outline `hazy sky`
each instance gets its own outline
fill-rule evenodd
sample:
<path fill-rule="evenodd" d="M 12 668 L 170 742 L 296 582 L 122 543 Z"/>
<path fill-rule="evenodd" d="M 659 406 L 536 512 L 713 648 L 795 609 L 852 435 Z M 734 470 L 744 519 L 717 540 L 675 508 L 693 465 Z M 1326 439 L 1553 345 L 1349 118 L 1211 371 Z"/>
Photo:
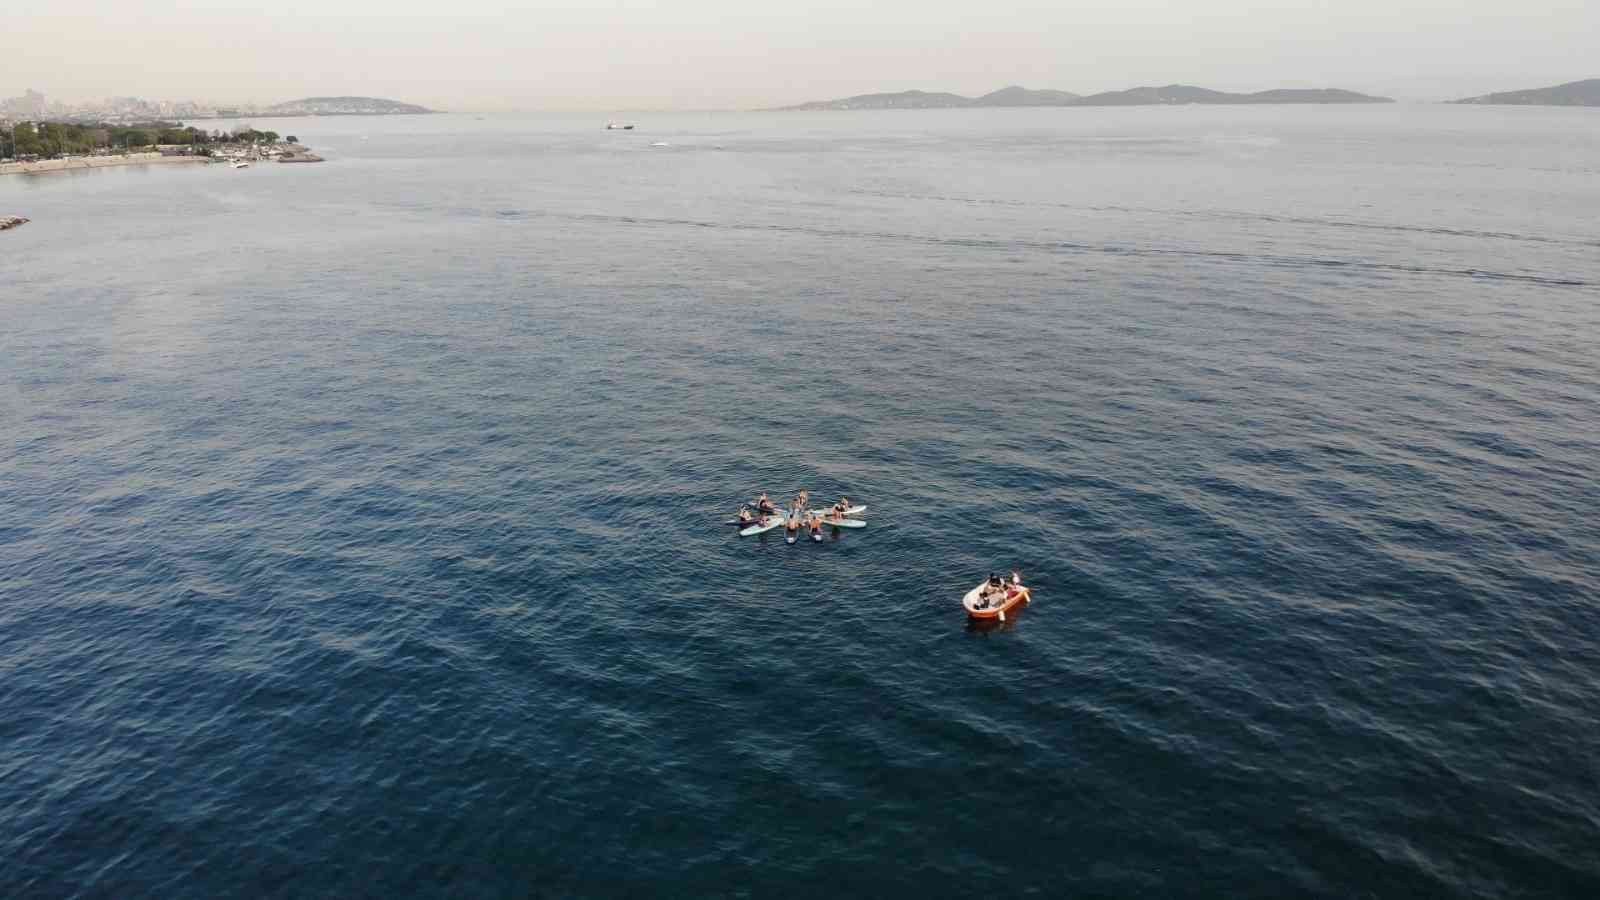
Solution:
<path fill-rule="evenodd" d="M 113 95 L 266 103 L 319 94 L 374 95 L 458 110 L 533 109 L 752 108 L 880 90 L 922 89 L 980 93 L 1012 83 L 1085 92 L 1178 81 L 1235 90 L 1284 86 L 1336 86 L 1429 100 L 1600 76 L 1600 0 L 1316 0 L 1288 3 L 1265 0 L 884 0 L 798 4 L 751 0 L 533 0 L 517 5 L 479 0 L 420 3 L 403 0 L 16 0 L 0 12 L 0 98 L 35 88 L 54 98 L 77 101 Z"/>

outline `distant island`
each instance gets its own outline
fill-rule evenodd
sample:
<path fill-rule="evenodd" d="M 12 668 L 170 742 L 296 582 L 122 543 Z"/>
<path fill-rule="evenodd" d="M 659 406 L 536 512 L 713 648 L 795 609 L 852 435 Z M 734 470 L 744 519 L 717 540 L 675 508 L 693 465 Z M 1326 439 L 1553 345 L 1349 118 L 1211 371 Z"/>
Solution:
<path fill-rule="evenodd" d="M 1337 104 L 1392 103 L 1392 99 L 1336 89 L 1280 89 L 1249 93 L 1229 93 L 1191 86 L 1174 84 L 1163 87 L 1141 87 L 1086 96 L 1058 90 L 1033 90 L 1017 86 L 1007 87 L 976 98 L 950 93 L 913 91 L 868 94 L 834 100 L 819 101 L 781 108 L 781 111 L 919 109 L 944 108 L 1009 107 L 1144 106 L 1203 104 L 1226 105 L 1259 104 Z"/>
<path fill-rule="evenodd" d="M 1081 99 L 1081 95 L 1066 91 L 1045 89 L 1033 90 L 1018 86 L 1009 86 L 975 99 L 971 105 L 983 107 L 1013 107 L 1070 105 Z"/>
<path fill-rule="evenodd" d="M 1453 101 L 1457 104 L 1502 105 L 1537 105 L 1562 106 L 1600 107 L 1600 79 L 1588 79 L 1550 87 L 1489 94 Z"/>
<path fill-rule="evenodd" d="M 361 115 L 361 116 L 382 115 L 427 114 L 435 112 L 422 106 L 381 98 L 341 96 L 337 97 L 312 97 L 280 103 L 261 110 L 261 115 L 283 117 L 304 116 Z"/>
<path fill-rule="evenodd" d="M 1315 104 L 1366 104 L 1395 102 L 1390 98 L 1373 96 L 1340 89 L 1278 89 L 1249 93 L 1229 93 L 1191 86 L 1174 84 L 1163 87 L 1140 87 L 1122 91 L 1101 93 L 1084 97 L 1072 104 L 1079 106 L 1132 106 L 1205 104 L 1220 105 Z"/>

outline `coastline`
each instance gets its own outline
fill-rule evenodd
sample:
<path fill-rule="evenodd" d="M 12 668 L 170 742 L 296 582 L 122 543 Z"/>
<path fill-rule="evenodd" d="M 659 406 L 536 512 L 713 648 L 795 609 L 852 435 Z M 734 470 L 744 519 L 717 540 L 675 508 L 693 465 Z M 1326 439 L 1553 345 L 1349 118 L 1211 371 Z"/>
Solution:
<path fill-rule="evenodd" d="M 23 216 L 0 216 L 0 231 L 3 231 L 18 227 L 31 221 Z"/>
<path fill-rule="evenodd" d="M 40 174 L 53 172 L 122 166 L 178 163 L 193 164 L 204 164 L 210 161 L 205 157 L 164 156 L 159 153 L 137 153 L 116 156 L 82 157 L 62 160 L 58 159 L 0 164 L 0 175 L 27 174 Z"/>

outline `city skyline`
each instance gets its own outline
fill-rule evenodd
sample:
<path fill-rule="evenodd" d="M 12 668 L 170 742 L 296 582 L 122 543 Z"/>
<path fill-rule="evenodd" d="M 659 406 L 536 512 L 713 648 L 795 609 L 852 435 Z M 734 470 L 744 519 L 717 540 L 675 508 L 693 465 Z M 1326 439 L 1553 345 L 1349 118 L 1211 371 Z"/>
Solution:
<path fill-rule="evenodd" d="M 20 95 L 8 98 L 0 96 L 0 120 L 18 121 L 45 120 L 131 124 L 163 120 L 236 118 L 254 116 L 294 115 L 317 114 L 301 110 L 286 112 L 281 108 L 291 101 L 278 101 L 268 104 L 220 104 L 189 100 L 151 100 L 128 96 L 76 103 L 68 103 L 51 100 L 47 94 L 29 88 Z M 421 112 L 426 110 L 363 110 L 359 112 Z M 357 110 L 343 109 L 331 114 L 343 114 Z M 345 101 L 359 98 L 324 98 Z"/>

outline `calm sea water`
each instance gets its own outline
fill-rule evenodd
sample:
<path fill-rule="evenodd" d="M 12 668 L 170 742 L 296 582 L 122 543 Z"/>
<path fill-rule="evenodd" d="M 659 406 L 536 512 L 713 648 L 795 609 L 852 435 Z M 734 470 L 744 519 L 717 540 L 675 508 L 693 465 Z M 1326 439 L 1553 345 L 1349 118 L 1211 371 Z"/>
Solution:
<path fill-rule="evenodd" d="M 440 117 L 265 122 L 330 156 L 323 166 L 151 168 L 0 181 L 0 209 L 34 221 L 0 237 L 0 888 L 6 897 L 602 896 L 1594 897 L 1600 889 L 1600 117 L 1594 111 L 1399 106 L 646 116 L 635 133 L 604 133 L 590 117 Z M 800 489 L 869 503 L 869 526 L 817 545 L 739 537 L 718 523 L 756 492 Z M 1035 587 L 1036 603 L 995 631 L 968 627 L 958 597 L 984 573 L 1017 567 Z"/>

